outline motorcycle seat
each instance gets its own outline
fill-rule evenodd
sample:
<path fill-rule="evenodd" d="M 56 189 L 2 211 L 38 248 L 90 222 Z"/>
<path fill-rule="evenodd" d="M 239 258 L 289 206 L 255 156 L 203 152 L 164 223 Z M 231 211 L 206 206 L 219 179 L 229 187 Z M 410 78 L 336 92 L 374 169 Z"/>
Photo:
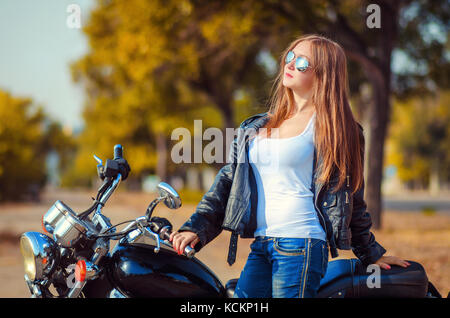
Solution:
<path fill-rule="evenodd" d="M 356 259 L 343 259 L 339 260 L 336 260 L 328 262 L 327 270 L 325 276 L 321 279 L 319 290 L 328 285 L 334 282 L 344 278 L 352 275 L 358 265 L 359 261 Z"/>
<path fill-rule="evenodd" d="M 408 261 L 411 265 L 406 268 L 398 266 L 391 266 L 391 270 L 384 270 L 379 268 L 379 276 L 374 269 L 364 265 L 357 259 L 341 259 L 329 262 L 326 274 L 321 281 L 319 290 L 316 297 L 321 298 L 339 298 L 343 297 L 350 298 L 396 297 L 403 298 L 421 298 L 426 296 L 429 286 L 427 275 L 422 265 L 416 262 Z"/>
<path fill-rule="evenodd" d="M 383 297 L 420 298 L 426 296 L 429 286 L 427 276 L 422 265 L 416 262 L 408 261 L 411 265 L 406 268 L 398 266 L 394 266 L 389 270 L 380 269 L 379 277 L 375 277 L 376 273 L 365 266 L 357 259 L 341 259 L 328 262 L 327 272 L 321 281 L 317 296 L 317 298 L 360 298 Z M 231 279 L 226 283 L 225 288 L 227 297 L 232 298 L 238 279 Z M 371 286 L 370 282 L 374 283 Z M 377 278 L 379 284 L 377 285 Z"/>

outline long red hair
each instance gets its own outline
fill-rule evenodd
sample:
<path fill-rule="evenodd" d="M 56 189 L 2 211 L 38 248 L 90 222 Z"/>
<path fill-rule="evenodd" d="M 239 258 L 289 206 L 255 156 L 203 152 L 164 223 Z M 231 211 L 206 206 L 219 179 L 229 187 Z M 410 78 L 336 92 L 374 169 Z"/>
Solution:
<path fill-rule="evenodd" d="M 312 88 L 311 100 L 316 112 L 315 125 L 315 145 L 318 158 L 320 157 L 322 163 L 318 171 L 318 182 L 328 183 L 335 169 L 339 170 L 339 181 L 334 189 L 336 191 L 347 182 L 346 178 L 349 174 L 353 193 L 360 189 L 363 183 L 363 172 L 364 140 L 358 124 L 354 118 L 348 99 L 347 61 L 344 51 L 340 45 L 325 37 L 318 35 L 304 35 L 293 41 L 281 55 L 279 72 L 274 81 L 271 97 L 268 102 L 269 109 L 268 111 L 269 119 L 264 126 L 270 135 L 270 128 L 278 128 L 283 121 L 291 116 L 295 109 L 293 93 L 291 89 L 283 86 L 283 77 L 286 54 L 302 41 L 310 41 L 312 54 L 311 59 L 312 70 L 314 74 L 314 84 Z"/>

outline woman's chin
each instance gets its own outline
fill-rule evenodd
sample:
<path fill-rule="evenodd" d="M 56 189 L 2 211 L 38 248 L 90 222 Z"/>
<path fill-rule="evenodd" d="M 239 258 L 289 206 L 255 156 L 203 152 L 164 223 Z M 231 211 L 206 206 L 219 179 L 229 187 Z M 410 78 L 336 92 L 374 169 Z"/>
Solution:
<path fill-rule="evenodd" d="M 283 81 L 283 86 L 287 88 L 291 88 L 292 90 L 292 86 L 293 86 L 291 82 L 290 84 L 290 81 L 285 79 Z"/>

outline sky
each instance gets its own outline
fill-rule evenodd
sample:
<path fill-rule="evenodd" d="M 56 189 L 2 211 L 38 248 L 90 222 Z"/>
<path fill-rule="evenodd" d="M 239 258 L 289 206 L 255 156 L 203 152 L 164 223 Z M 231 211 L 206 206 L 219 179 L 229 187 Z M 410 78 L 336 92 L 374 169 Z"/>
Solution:
<path fill-rule="evenodd" d="M 81 29 L 68 27 L 67 21 L 71 16 L 73 11 L 66 12 L 70 4 L 79 4 L 82 28 L 88 19 L 88 14 L 94 4 L 94 0 L 1 0 L 0 5 L 0 89 L 7 91 L 17 97 L 31 98 L 38 105 L 42 105 L 46 113 L 52 118 L 59 121 L 66 127 L 72 129 L 80 129 L 83 123 L 81 113 L 85 100 L 85 95 L 81 86 L 73 82 L 70 71 L 70 63 L 78 59 L 88 52 L 88 46 L 87 39 L 83 34 Z"/>

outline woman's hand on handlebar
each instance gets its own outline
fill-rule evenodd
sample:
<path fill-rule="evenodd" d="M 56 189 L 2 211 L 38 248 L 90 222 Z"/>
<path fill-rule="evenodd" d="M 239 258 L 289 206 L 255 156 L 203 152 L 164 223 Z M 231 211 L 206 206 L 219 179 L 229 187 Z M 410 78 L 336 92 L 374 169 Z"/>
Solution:
<path fill-rule="evenodd" d="M 188 231 L 185 231 L 181 232 L 172 232 L 170 235 L 169 241 L 172 242 L 172 245 L 174 249 L 179 255 L 183 254 L 185 247 L 189 245 L 190 245 L 192 249 L 199 241 L 199 239 L 196 233 Z"/>

